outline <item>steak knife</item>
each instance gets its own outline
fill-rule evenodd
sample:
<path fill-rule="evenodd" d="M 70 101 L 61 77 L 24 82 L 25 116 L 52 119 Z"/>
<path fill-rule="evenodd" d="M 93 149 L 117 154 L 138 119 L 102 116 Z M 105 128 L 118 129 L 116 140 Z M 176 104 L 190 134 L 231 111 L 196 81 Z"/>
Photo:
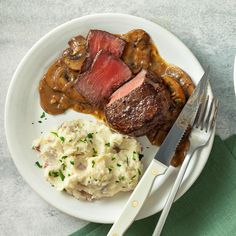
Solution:
<path fill-rule="evenodd" d="M 207 68 L 200 81 L 185 105 L 178 117 L 158 151 L 138 184 L 131 195 L 123 210 L 121 214 L 108 233 L 107 236 L 122 236 L 134 220 L 151 190 L 153 184 L 156 177 L 164 174 L 169 166 L 170 166 L 171 160 L 179 143 L 188 127 L 191 127 L 193 123 L 196 116 L 197 111 L 205 93 L 207 88 L 208 82 L 208 78 L 209 68 Z"/>

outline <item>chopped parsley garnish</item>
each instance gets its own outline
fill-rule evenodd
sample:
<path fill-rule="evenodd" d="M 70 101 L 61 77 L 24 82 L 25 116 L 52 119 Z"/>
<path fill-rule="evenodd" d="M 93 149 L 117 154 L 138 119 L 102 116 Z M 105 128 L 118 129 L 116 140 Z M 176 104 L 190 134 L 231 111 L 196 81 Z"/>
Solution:
<path fill-rule="evenodd" d="M 125 179 L 125 177 L 123 176 L 119 176 L 119 180 L 121 181 Z"/>
<path fill-rule="evenodd" d="M 136 156 L 137 154 L 134 150 L 133 153 L 132 159 L 135 160 L 136 160 Z"/>
<path fill-rule="evenodd" d="M 72 142 L 74 140 L 70 139 L 69 142 Z"/>
<path fill-rule="evenodd" d="M 142 159 L 144 155 L 140 153 L 138 153 L 139 160 L 141 160 Z"/>
<path fill-rule="evenodd" d="M 135 175 L 131 177 L 131 181 L 132 180 L 137 176 Z"/>
<path fill-rule="evenodd" d="M 109 143 L 105 143 L 105 146 L 110 147 L 110 143 L 108 142 Z"/>
<path fill-rule="evenodd" d="M 39 120 L 38 123 L 42 123 L 43 122 Z"/>
<path fill-rule="evenodd" d="M 68 173 L 68 177 L 72 176 L 70 175 L 72 174 Z"/>
<path fill-rule="evenodd" d="M 62 156 L 61 159 L 65 159 L 69 156 Z"/>
<path fill-rule="evenodd" d="M 112 168 L 110 167 L 108 167 L 110 173 L 112 170 Z"/>
<path fill-rule="evenodd" d="M 45 116 L 45 112 L 43 112 L 41 116 L 40 117 L 40 118 L 44 118 Z"/>
<path fill-rule="evenodd" d="M 93 169 L 95 165 L 95 161 L 93 160 L 92 160 L 92 167 Z"/>
<path fill-rule="evenodd" d="M 97 151 L 94 147 L 93 150 L 93 157 L 97 156 Z"/>
<path fill-rule="evenodd" d="M 55 132 L 51 132 L 51 134 L 53 134 L 58 137 L 58 134 Z"/>
<path fill-rule="evenodd" d="M 74 161 L 70 161 L 71 165 L 74 165 Z"/>
<path fill-rule="evenodd" d="M 141 175 L 141 171 L 142 170 L 138 169 L 138 174 Z"/>
<path fill-rule="evenodd" d="M 121 167 L 121 164 L 117 163 L 117 166 L 120 167 Z"/>
<path fill-rule="evenodd" d="M 129 164 L 129 160 L 127 155 L 126 157 L 127 167 Z"/>
<path fill-rule="evenodd" d="M 66 166 L 66 164 L 64 162 L 62 165 L 62 169 L 65 170 Z"/>
<path fill-rule="evenodd" d="M 79 141 L 85 143 L 87 142 L 87 139 L 85 137 L 84 139 L 80 139 Z"/>
<path fill-rule="evenodd" d="M 62 181 L 64 181 L 65 177 L 61 170 L 59 170 L 59 175 Z"/>
<path fill-rule="evenodd" d="M 114 182 L 118 183 L 121 181 L 117 180 Z"/>
<path fill-rule="evenodd" d="M 116 158 L 114 156 L 110 159 L 112 160 L 115 160 Z"/>
<path fill-rule="evenodd" d="M 90 139 L 94 138 L 93 137 L 93 134 L 95 133 L 88 133 L 87 137 Z"/>
<path fill-rule="evenodd" d="M 49 176 L 58 177 L 59 175 L 59 173 L 55 171 L 50 171 L 49 174 Z"/>
<path fill-rule="evenodd" d="M 39 168 L 42 168 L 42 166 L 38 161 L 34 163 L 36 164 Z"/>
<path fill-rule="evenodd" d="M 60 139 L 63 144 L 65 140 L 65 139 L 62 135 L 60 138 Z"/>

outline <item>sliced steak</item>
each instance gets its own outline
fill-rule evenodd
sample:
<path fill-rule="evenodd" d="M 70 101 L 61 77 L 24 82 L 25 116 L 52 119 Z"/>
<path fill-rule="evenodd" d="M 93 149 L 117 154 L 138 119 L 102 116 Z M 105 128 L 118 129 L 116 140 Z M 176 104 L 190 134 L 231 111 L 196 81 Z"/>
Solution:
<path fill-rule="evenodd" d="M 161 80 L 154 75 L 150 73 L 143 69 L 136 77 L 125 84 L 112 94 L 110 101 L 105 108 L 105 113 L 107 121 L 111 127 L 118 131 L 122 133 L 136 136 L 140 136 L 145 134 L 159 124 L 160 125 L 164 124 L 170 115 L 171 100 L 169 92 Z"/>
<path fill-rule="evenodd" d="M 112 54 L 117 57 L 119 57 L 122 55 L 125 45 L 126 44 L 124 40 L 105 31 L 99 30 L 90 30 L 87 37 L 88 50 L 91 58 L 94 58 L 97 53 L 101 50 L 108 52 Z"/>
<path fill-rule="evenodd" d="M 75 86 L 76 90 L 83 96 L 93 105 L 101 107 L 106 103 L 113 92 L 131 78 L 132 74 L 128 67 L 123 61 L 116 57 L 104 51 L 100 51 L 96 56 L 91 67 L 89 71 L 82 74 L 78 76 Z"/>

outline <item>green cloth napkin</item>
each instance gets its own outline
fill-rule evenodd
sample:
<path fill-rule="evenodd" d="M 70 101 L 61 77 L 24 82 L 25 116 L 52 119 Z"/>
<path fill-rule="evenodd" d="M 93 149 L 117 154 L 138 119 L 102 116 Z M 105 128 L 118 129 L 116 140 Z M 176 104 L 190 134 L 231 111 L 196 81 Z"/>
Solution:
<path fill-rule="evenodd" d="M 168 217 L 162 233 L 163 236 L 219 236 L 231 236 L 236 235 L 236 136 L 234 135 L 223 142 L 217 135 L 215 138 L 213 147 L 208 161 L 202 173 L 198 179 L 188 192 L 175 203 L 172 208 Z M 134 222 L 124 236 L 147 236 L 152 235 L 154 229 L 160 215 L 160 212 L 150 217 Z M 111 225 L 91 223 L 74 233 L 70 236 L 103 236 L 107 234 L 111 226 Z"/>

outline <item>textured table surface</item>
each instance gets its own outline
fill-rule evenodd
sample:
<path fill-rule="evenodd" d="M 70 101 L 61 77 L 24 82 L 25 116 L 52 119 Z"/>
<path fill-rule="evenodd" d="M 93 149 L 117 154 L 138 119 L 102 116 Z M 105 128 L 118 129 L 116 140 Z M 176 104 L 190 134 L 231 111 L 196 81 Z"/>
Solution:
<path fill-rule="evenodd" d="M 164 1 L 156 0 L 118 0 L 100 1 L 96 0 L 84 1 L 54 1 L 0 0 L 0 74 L 1 82 L 0 91 L 1 95 L 0 106 L 1 111 L 0 144 L 0 235 L 56 235 L 67 235 L 84 226 L 87 222 L 68 216 L 49 205 L 38 196 L 24 181 L 15 167 L 7 147 L 4 129 L 4 107 L 7 90 L 15 69 L 24 55 L 38 39 L 55 27 L 69 20 L 88 14 L 108 12 L 128 13 L 146 18 L 161 25 L 175 34 L 188 46 L 197 57 L 202 65 L 210 65 L 211 69 L 210 77 L 213 91 L 220 101 L 220 108 L 218 120 L 217 133 L 224 138 L 236 132 L 236 101 L 233 88 L 233 62 L 236 51 L 236 0 L 208 0 L 202 1 L 168 0 Z"/>

